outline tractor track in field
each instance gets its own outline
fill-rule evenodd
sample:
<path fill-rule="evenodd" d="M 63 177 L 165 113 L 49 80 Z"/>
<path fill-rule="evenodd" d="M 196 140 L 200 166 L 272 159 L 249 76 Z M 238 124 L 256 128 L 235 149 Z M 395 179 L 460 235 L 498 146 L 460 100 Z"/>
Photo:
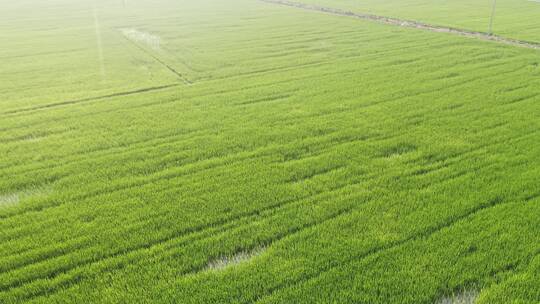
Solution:
<path fill-rule="evenodd" d="M 426 227 L 422 230 L 405 237 L 399 240 L 385 244 L 380 245 L 358 254 L 353 254 L 349 257 L 341 261 L 335 260 L 325 265 L 318 271 L 303 277 L 298 278 L 286 283 L 281 283 L 270 289 L 264 294 L 255 299 L 250 299 L 252 303 L 259 303 L 264 300 L 273 296 L 278 292 L 289 288 L 293 288 L 319 278 L 323 275 L 337 268 L 370 258 L 371 257 L 390 251 L 415 241 L 426 239 L 467 219 L 472 217 L 481 212 L 509 202 L 500 198 L 496 198 L 485 203 L 477 205 L 467 211 L 453 215 L 430 227 Z M 241 302 L 246 304 L 248 302 Z"/>
<path fill-rule="evenodd" d="M 540 50 L 540 43 L 537 43 L 528 41 L 509 38 L 491 34 L 485 32 L 473 31 L 462 29 L 429 24 L 417 21 L 396 18 L 377 15 L 364 13 L 357 13 L 337 8 L 314 5 L 284 0 L 259 0 L 259 1 L 271 4 L 286 6 L 305 10 L 314 11 L 340 16 L 344 16 L 371 21 L 384 24 L 408 28 L 414 28 L 432 32 L 447 33 L 485 41 L 490 41 L 502 44 L 538 50 Z"/>
<path fill-rule="evenodd" d="M 217 233 L 224 233 L 233 229 L 238 228 L 241 221 L 256 217 L 266 213 L 268 217 L 275 216 L 283 209 L 295 205 L 304 201 L 318 197 L 321 193 L 315 194 L 289 200 L 260 209 L 254 210 L 238 216 L 220 221 L 194 229 L 189 229 L 180 234 L 174 233 L 173 235 L 160 238 L 151 242 L 137 245 L 133 248 L 116 252 L 102 258 L 95 260 L 91 260 L 78 264 L 73 267 L 58 269 L 48 274 L 27 280 L 21 280 L 8 286 L 0 287 L 0 299 L 2 294 L 14 289 L 23 287 L 41 280 L 55 280 L 60 276 L 75 271 L 77 271 L 84 267 L 94 266 L 104 262 L 110 262 L 114 266 L 105 266 L 100 272 L 116 270 L 123 268 L 122 263 L 113 262 L 114 260 L 123 256 L 140 253 L 142 251 L 150 249 L 178 239 L 179 243 L 175 246 L 184 246 L 190 242 L 195 242 L 212 237 L 206 234 L 214 229 Z M 302 224 L 297 227 L 293 227 L 266 240 L 263 244 L 268 245 L 274 243 L 286 237 L 311 227 L 316 226 L 352 211 L 352 205 L 331 213 L 319 220 Z M 45 290 L 38 290 L 34 294 L 25 296 L 18 300 L 31 300 L 49 293 L 54 293 L 60 288 L 65 288 L 76 284 L 81 277 L 77 278 L 68 278 L 58 284 L 58 286 L 50 286 Z M 204 270 L 206 266 L 201 265 L 182 271 L 182 275 L 186 275 L 190 273 L 196 273 Z M 357 184 L 352 184 L 333 190 L 338 191 L 343 188 Z M 137 257 L 129 257 L 134 261 L 138 259 Z"/>

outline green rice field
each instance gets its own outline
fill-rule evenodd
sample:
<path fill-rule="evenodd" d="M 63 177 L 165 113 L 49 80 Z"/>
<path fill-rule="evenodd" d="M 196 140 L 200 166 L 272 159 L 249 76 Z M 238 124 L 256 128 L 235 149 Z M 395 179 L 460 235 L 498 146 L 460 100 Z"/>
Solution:
<path fill-rule="evenodd" d="M 436 25 L 483 32 L 489 31 L 491 17 L 493 13 L 492 29 L 494 34 L 516 39 L 540 43 L 540 0 L 501 0 L 489 1 L 467 0 L 362 0 L 296 0 L 301 3 L 313 4 L 349 10 L 355 12 L 366 13 L 418 21 Z"/>
<path fill-rule="evenodd" d="M 540 303 L 540 50 L 457 35 L 391 25 L 255 0 L 117 0 L 25 0 L 0 3 L 0 303 L 447 303 Z M 294 0 L 303 3 L 485 32 L 492 4 L 487 1 L 397 0 Z M 499 0 L 493 32 L 502 37 L 540 43 L 540 2 Z"/>

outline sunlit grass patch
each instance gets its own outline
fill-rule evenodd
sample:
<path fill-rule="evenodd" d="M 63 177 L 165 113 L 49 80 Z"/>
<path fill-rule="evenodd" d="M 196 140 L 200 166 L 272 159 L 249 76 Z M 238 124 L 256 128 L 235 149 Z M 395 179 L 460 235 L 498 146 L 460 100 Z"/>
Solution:
<path fill-rule="evenodd" d="M 219 258 L 209 262 L 206 269 L 213 270 L 221 270 L 225 268 L 234 266 L 248 261 L 264 253 L 267 247 L 263 246 L 259 246 L 249 251 L 241 251 L 229 256 L 223 256 Z"/>
<path fill-rule="evenodd" d="M 10 194 L 0 195 L 0 207 L 5 206 L 13 205 L 19 203 L 20 199 L 20 195 L 16 193 L 14 193 Z"/>
<path fill-rule="evenodd" d="M 121 30 L 122 34 L 127 38 L 135 42 L 144 44 L 155 50 L 159 50 L 161 47 L 161 37 L 147 32 L 138 30 L 133 28 L 127 28 Z"/>
<path fill-rule="evenodd" d="M 474 304 L 479 295 L 479 291 L 477 290 L 464 290 L 462 291 L 454 294 L 450 296 L 447 296 L 439 300 L 436 304 Z"/>
<path fill-rule="evenodd" d="M 52 190 L 48 187 L 41 188 L 36 188 L 28 189 L 16 192 L 8 193 L 0 195 L 0 207 L 8 207 L 17 205 L 26 200 L 30 198 L 48 194 Z"/>

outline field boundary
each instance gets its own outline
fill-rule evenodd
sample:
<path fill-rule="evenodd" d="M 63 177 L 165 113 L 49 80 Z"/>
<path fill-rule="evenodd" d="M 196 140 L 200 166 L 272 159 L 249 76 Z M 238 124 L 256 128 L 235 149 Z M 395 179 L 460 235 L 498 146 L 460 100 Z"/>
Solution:
<path fill-rule="evenodd" d="M 490 41 L 508 45 L 522 47 L 531 49 L 540 50 L 540 43 L 533 42 L 509 38 L 491 34 L 485 32 L 473 31 L 457 28 L 434 25 L 417 21 L 396 18 L 363 13 L 357 13 L 337 8 L 314 5 L 308 4 L 285 0 L 258 0 L 266 3 L 280 5 L 313 11 L 321 12 L 334 15 L 351 17 L 375 22 L 390 25 L 409 28 L 414 28 L 432 32 L 447 33 L 486 41 Z"/>
<path fill-rule="evenodd" d="M 191 85 L 194 83 L 188 79 L 183 75 L 171 66 L 143 47 L 141 46 L 136 42 L 129 38 L 124 35 L 122 35 L 126 41 L 127 41 L 132 45 L 144 53 L 152 58 L 161 65 L 174 74 L 186 85 Z"/>
<path fill-rule="evenodd" d="M 79 99 L 46 104 L 27 108 L 23 108 L 0 112 L 0 116 L 23 113 L 28 112 L 39 110 L 64 106 L 95 101 L 116 97 L 134 95 L 149 92 L 162 90 L 167 89 L 173 87 L 179 86 L 181 84 L 170 84 L 168 85 L 158 86 L 139 89 L 128 91 L 121 92 L 98 96 Z"/>

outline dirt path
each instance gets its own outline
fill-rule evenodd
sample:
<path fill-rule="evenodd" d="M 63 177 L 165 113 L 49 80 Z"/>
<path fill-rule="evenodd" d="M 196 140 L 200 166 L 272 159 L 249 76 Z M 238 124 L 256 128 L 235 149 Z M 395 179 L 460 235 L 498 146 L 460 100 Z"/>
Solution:
<path fill-rule="evenodd" d="M 317 11 L 340 16 L 345 16 L 373 21 L 380 23 L 403 27 L 422 29 L 428 31 L 453 34 L 477 39 L 481 40 L 497 42 L 503 44 L 516 46 L 533 49 L 540 50 L 540 43 L 536 43 L 503 37 L 486 33 L 448 27 L 427 24 L 425 23 L 388 17 L 369 14 L 357 13 L 340 9 L 307 4 L 284 0 L 260 0 L 260 1 L 272 4 L 282 5 L 306 10 Z"/>

